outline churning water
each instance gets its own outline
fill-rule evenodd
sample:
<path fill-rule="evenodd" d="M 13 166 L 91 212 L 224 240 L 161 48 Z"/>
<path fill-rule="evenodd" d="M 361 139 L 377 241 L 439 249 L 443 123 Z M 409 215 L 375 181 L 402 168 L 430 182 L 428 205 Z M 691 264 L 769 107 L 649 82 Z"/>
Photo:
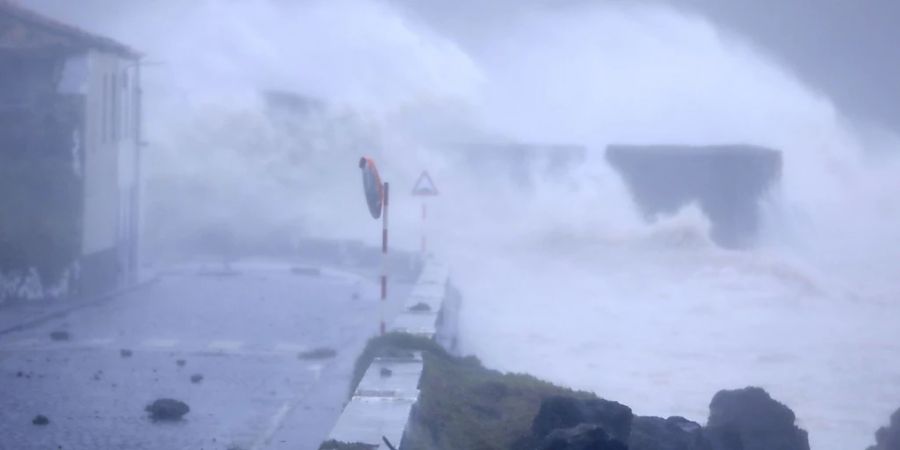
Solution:
<path fill-rule="evenodd" d="M 900 216 L 900 165 L 891 155 L 892 136 L 873 137 L 852 126 L 831 104 L 750 46 L 701 19 L 658 6 L 518 5 L 469 11 L 452 20 L 435 20 L 426 7 L 371 1 L 210 1 L 121 2 L 114 8 L 69 10 L 65 13 L 146 51 L 148 197 L 147 236 L 154 243 L 174 242 L 211 224 L 227 223 L 239 239 L 297 229 L 307 234 L 378 241 L 377 225 L 367 220 L 355 164 L 361 153 L 375 156 L 394 188 L 393 241 L 412 250 L 419 243 L 418 202 L 406 194 L 421 169 L 429 168 L 443 194 L 432 202 L 428 228 L 435 251 L 450 262 L 464 296 L 463 347 L 494 368 L 528 373 L 626 403 L 641 414 L 682 415 L 703 423 L 711 397 L 718 389 L 760 385 L 794 409 L 817 450 L 863 449 L 900 400 Z M 763 201 L 765 220 L 759 247 L 742 253 L 718 249 L 707 238 L 708 223 L 695 206 L 649 225 L 640 221 L 620 180 L 603 161 L 602 150 L 609 143 L 758 144 L 784 151 L 782 184 Z M 545 176 L 539 160 L 527 162 L 531 180 L 523 186 L 504 172 L 461 162 L 450 143 L 511 142 L 584 145 L 587 157 L 562 175 Z M 259 93 L 269 90 L 290 91 L 320 100 L 314 113 L 281 120 L 268 111 Z M 66 1 L 33 0 L 45 9 L 66 8 Z"/>

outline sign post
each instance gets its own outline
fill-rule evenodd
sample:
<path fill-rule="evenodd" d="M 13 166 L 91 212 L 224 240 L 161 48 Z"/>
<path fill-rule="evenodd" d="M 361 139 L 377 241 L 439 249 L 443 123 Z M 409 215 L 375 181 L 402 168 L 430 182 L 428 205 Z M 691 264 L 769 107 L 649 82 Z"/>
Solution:
<path fill-rule="evenodd" d="M 423 197 L 421 207 L 422 232 L 421 241 L 421 252 L 424 257 L 427 253 L 427 230 L 426 226 L 427 216 L 427 205 L 424 199 L 424 197 L 431 197 L 439 195 L 435 184 L 427 171 L 423 171 L 414 185 L 412 192 L 412 196 L 418 196 Z"/>
<path fill-rule="evenodd" d="M 389 186 L 387 182 L 382 183 L 374 162 L 371 158 L 362 157 L 359 162 L 359 167 L 362 171 L 363 185 L 368 208 L 370 213 L 374 219 L 382 218 L 382 260 L 380 282 L 379 325 L 380 334 L 384 335 L 386 331 L 385 318 L 385 305 L 387 298 L 388 260 L 388 220 Z"/>

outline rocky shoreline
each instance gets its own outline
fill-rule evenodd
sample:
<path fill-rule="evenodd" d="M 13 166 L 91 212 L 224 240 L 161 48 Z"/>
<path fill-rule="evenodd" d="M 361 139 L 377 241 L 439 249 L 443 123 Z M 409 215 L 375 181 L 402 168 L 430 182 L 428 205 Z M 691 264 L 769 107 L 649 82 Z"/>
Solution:
<path fill-rule="evenodd" d="M 419 400 L 413 409 L 400 450 L 431 450 L 489 449 L 506 450 L 810 450 L 808 433 L 797 425 L 794 412 L 758 387 L 719 391 L 711 400 L 709 415 L 705 426 L 681 417 L 636 416 L 628 406 L 585 392 L 570 390 L 523 374 L 505 374 L 483 367 L 476 358 L 452 356 L 433 341 L 405 335 L 388 335 L 371 340 L 358 365 L 367 367 L 369 359 L 379 356 L 413 352 L 421 353 L 424 363 Z M 889 425 L 878 430 L 875 437 L 876 444 L 867 450 L 900 450 L 900 409 L 891 418 Z M 328 448 L 356 448 L 335 443 L 329 443 Z"/>

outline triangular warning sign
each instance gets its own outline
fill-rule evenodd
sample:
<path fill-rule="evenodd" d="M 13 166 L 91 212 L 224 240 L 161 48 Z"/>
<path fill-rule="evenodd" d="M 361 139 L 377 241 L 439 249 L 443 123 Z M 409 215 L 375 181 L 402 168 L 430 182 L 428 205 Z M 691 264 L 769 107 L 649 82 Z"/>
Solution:
<path fill-rule="evenodd" d="M 413 189 L 412 194 L 416 196 L 434 196 L 438 195 L 438 191 L 432 179 L 427 171 L 423 171 L 416 182 Z"/>

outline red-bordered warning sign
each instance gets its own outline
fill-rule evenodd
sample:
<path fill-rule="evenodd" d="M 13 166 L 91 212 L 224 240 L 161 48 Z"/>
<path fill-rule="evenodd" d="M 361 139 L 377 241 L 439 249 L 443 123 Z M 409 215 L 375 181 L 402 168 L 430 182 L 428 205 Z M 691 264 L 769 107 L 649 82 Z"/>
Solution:
<path fill-rule="evenodd" d="M 412 195 L 417 196 L 437 196 L 439 193 L 434 182 L 427 171 L 423 171 L 416 182 L 412 191 Z"/>

